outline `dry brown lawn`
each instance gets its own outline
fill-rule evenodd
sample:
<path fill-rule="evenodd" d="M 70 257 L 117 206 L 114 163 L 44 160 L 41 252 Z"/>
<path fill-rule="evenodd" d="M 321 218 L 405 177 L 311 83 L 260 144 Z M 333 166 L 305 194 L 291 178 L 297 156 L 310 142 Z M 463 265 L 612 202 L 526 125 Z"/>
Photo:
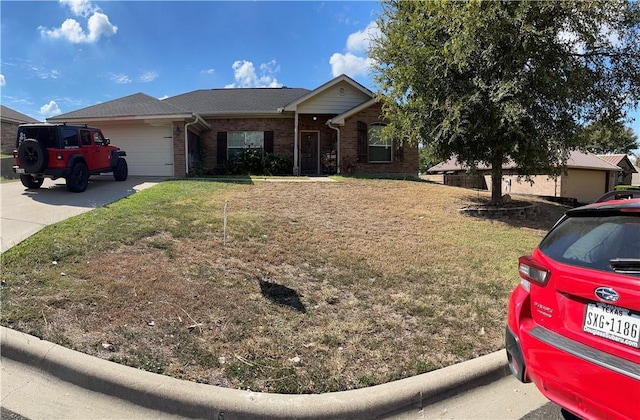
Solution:
<path fill-rule="evenodd" d="M 533 221 L 492 221 L 463 216 L 457 210 L 488 195 L 479 192 L 421 182 L 347 179 L 332 183 L 258 182 L 248 185 L 173 180 L 45 231 L 3 255 L 2 324 L 93 355 L 170 376 L 226 387 L 285 393 L 315 393 L 357 388 L 408 377 L 502 349 L 508 295 L 517 282 L 517 257 L 530 251 L 564 210 L 561 206 L 540 202 L 541 216 Z M 225 246 L 223 209 L 226 202 L 228 218 Z M 78 234 L 78 226 L 95 226 L 91 232 Z"/>

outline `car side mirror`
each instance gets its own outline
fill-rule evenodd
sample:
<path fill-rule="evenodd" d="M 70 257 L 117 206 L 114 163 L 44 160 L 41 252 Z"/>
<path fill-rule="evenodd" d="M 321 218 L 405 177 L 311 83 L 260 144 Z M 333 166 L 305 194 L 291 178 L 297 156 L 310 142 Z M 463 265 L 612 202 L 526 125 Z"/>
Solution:
<path fill-rule="evenodd" d="M 107 146 L 110 144 L 110 140 L 109 138 L 105 138 L 104 141 L 104 145 Z"/>

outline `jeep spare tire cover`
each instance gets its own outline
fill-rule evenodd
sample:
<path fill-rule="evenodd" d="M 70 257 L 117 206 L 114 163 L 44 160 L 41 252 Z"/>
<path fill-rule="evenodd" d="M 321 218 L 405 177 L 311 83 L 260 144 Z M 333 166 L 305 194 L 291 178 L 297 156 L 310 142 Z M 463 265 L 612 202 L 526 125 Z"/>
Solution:
<path fill-rule="evenodd" d="M 25 139 L 20 145 L 18 149 L 18 159 L 22 168 L 27 172 L 32 173 L 37 173 L 41 172 L 46 168 L 47 162 L 47 151 L 36 139 Z"/>

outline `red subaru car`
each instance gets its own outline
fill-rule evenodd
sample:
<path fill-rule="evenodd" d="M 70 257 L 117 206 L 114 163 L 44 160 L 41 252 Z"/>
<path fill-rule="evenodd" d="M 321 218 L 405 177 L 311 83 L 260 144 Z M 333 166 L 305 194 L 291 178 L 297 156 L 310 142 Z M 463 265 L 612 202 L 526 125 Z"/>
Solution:
<path fill-rule="evenodd" d="M 572 414 L 585 419 L 640 419 L 640 198 L 619 199 L 615 198 L 570 210 L 555 224 L 531 255 L 519 257 L 520 282 L 510 296 L 505 342 L 509 367 L 514 376 L 522 382 L 533 382 L 545 396 Z"/>

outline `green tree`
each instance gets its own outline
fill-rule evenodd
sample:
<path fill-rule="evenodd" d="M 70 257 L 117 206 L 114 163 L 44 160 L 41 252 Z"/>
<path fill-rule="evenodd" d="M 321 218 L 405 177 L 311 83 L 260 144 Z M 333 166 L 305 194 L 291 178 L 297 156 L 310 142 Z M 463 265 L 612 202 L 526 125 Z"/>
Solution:
<path fill-rule="evenodd" d="M 597 121 L 586 127 L 583 132 L 585 139 L 586 148 L 589 152 L 597 154 L 629 154 L 635 149 L 640 148 L 637 137 L 632 128 L 625 126 L 623 122 L 617 122 L 612 125 Z"/>
<path fill-rule="evenodd" d="M 377 84 L 385 115 L 391 122 L 382 133 L 410 144 L 425 143 L 442 161 L 456 155 L 459 161 L 473 168 L 482 163 L 492 166 L 492 202 L 502 202 L 502 165 L 510 160 L 516 163 L 523 176 L 541 173 L 557 174 L 565 163 L 570 149 L 585 148 L 580 134 L 584 125 L 599 120 L 610 122 L 621 120 L 640 97 L 640 76 L 639 7 L 637 3 L 625 1 L 560 1 L 525 2 L 471 1 L 467 2 L 386 0 L 382 4 L 382 13 L 377 21 L 381 35 L 374 40 L 369 54 L 373 61 L 373 78 Z"/>

